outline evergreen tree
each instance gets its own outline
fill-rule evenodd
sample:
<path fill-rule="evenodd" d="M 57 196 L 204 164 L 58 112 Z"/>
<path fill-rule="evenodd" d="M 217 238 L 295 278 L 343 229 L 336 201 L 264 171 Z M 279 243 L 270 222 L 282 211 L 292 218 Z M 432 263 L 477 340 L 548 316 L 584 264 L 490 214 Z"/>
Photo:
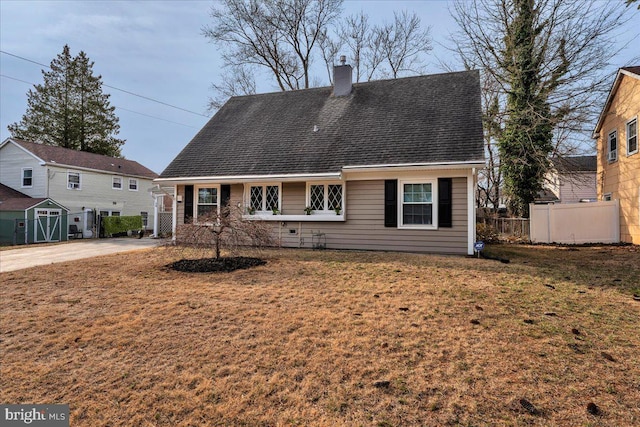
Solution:
<path fill-rule="evenodd" d="M 126 142 L 115 137 L 119 131 L 118 117 L 114 114 L 115 108 L 109 103 L 109 95 L 102 92 L 101 76 L 93 76 L 93 63 L 82 50 L 75 58 L 71 56 L 69 46 L 65 45 L 62 52 L 51 62 L 50 71 L 42 71 L 45 83 L 36 85 L 28 93 L 28 107 L 20 122 L 11 124 L 8 128 L 13 137 L 41 143 L 116 157 L 121 156 L 120 148 Z"/>
<path fill-rule="evenodd" d="M 535 48 L 536 31 L 534 2 L 530 0 L 514 0 L 515 17 L 506 35 L 503 63 L 509 77 L 507 99 L 507 116 L 504 130 L 499 141 L 499 150 L 506 191 L 509 197 L 510 210 L 518 216 L 528 216 L 529 206 L 542 188 L 545 173 L 549 168 L 549 156 L 553 149 L 553 129 L 551 109 L 547 101 L 549 88 L 542 90 L 541 80 L 544 52 Z"/>

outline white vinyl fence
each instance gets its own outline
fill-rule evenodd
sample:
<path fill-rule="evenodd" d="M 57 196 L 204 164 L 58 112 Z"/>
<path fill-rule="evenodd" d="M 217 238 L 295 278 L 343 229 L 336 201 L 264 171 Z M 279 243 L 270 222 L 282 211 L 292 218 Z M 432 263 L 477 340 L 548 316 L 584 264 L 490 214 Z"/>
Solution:
<path fill-rule="evenodd" d="M 572 244 L 595 243 L 620 243 L 619 206 L 618 200 L 602 202 L 566 204 L 530 205 L 530 238 L 533 243 L 557 243 Z"/>

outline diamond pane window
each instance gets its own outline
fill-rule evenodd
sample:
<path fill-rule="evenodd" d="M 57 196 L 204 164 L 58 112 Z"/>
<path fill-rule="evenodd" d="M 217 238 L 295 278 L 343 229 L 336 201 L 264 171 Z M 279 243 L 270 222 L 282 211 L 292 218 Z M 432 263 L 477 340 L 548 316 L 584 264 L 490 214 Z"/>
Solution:
<path fill-rule="evenodd" d="M 324 210 L 324 185 L 310 185 L 310 205 L 313 210 L 317 210 L 319 211 Z"/>
<path fill-rule="evenodd" d="M 266 186 L 266 210 L 273 210 L 279 208 L 279 186 Z"/>
<path fill-rule="evenodd" d="M 252 186 L 250 189 L 250 208 L 258 211 L 263 210 L 263 186 Z"/>
<path fill-rule="evenodd" d="M 342 208 L 342 185 L 328 185 L 328 210 L 334 210 L 337 208 Z"/>

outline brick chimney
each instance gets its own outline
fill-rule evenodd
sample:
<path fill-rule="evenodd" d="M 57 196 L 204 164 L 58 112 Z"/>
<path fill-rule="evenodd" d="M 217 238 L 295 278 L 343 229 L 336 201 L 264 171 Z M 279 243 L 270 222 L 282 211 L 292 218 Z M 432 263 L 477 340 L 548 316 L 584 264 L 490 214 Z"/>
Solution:
<path fill-rule="evenodd" d="M 351 94 L 352 88 L 352 67 L 346 63 L 346 56 L 342 55 L 340 58 L 341 65 L 334 66 L 334 87 L 333 96 L 347 96 Z"/>

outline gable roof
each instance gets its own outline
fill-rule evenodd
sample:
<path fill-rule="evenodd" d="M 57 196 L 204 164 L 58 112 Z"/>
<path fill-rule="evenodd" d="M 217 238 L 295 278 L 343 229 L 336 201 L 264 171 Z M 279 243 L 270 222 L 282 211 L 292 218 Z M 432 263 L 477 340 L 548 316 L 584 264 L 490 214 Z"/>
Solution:
<path fill-rule="evenodd" d="M 118 158 L 54 146 L 30 142 L 15 138 L 9 138 L 2 145 L 10 141 L 21 147 L 45 163 L 64 167 L 65 166 L 96 170 L 121 175 L 137 176 L 152 179 L 156 178 L 157 174 L 135 161 Z"/>
<path fill-rule="evenodd" d="M 178 155 L 161 174 L 159 178 L 264 176 L 273 175 L 339 173 L 345 166 L 367 166 L 464 163 L 468 162 L 483 163 L 484 158 L 479 76 L 477 70 L 354 84 L 351 95 L 338 97 L 332 95 L 332 88 L 328 87 L 236 97 L 229 100 Z"/>
<path fill-rule="evenodd" d="M 600 130 L 604 122 L 604 119 L 610 107 L 616 92 L 624 76 L 626 76 L 640 80 L 640 66 L 630 66 L 628 67 L 623 67 L 618 70 L 617 74 L 604 106 L 600 114 L 594 131 L 592 136 L 595 140 L 598 138 Z"/>
<path fill-rule="evenodd" d="M 597 172 L 597 156 L 593 155 L 589 155 L 587 156 L 575 156 L 558 158 L 554 158 L 552 161 L 556 169 L 561 172 Z"/>

